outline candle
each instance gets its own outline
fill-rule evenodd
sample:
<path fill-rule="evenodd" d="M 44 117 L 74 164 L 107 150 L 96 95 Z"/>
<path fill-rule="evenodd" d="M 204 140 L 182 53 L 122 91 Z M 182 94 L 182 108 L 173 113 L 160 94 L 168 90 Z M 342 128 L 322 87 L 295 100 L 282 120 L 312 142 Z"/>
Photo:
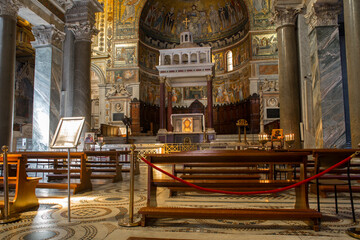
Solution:
<path fill-rule="evenodd" d="M 290 134 L 286 134 L 285 137 L 285 141 L 294 141 L 295 137 L 294 139 L 294 134 L 292 133 Z"/>

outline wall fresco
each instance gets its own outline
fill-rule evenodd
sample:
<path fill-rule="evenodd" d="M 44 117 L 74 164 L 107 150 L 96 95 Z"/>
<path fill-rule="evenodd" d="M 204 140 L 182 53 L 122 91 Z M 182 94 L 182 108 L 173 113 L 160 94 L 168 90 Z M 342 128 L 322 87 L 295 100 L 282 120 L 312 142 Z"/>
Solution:
<path fill-rule="evenodd" d="M 126 69 L 122 69 L 120 70 L 114 71 L 114 82 L 117 83 L 127 84 L 130 83 L 137 82 L 137 70 Z"/>
<path fill-rule="evenodd" d="M 214 104 L 226 104 L 238 102 L 246 98 L 250 95 L 249 81 L 250 73 L 250 69 L 248 66 L 241 70 L 241 71 L 227 77 L 219 79 L 215 79 L 213 89 Z"/>
<path fill-rule="evenodd" d="M 146 103 L 154 105 L 159 105 L 160 103 L 160 89 L 158 77 L 154 76 L 152 76 L 141 71 L 140 76 L 141 81 L 140 86 L 140 100 L 141 100 Z"/>

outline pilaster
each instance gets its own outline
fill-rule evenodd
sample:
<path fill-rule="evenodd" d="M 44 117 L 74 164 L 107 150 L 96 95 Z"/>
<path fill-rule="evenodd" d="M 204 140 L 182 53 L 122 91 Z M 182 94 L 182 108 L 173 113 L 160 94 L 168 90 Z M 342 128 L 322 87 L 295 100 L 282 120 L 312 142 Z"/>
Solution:
<path fill-rule="evenodd" d="M 315 3 L 308 9 L 308 13 L 305 16 L 309 25 L 310 55 L 312 67 L 311 71 L 312 79 L 313 107 L 313 117 L 315 126 L 315 140 L 317 148 L 331 148 L 335 146 L 342 148 L 346 144 L 345 125 L 345 120 L 343 90 L 342 80 L 341 59 L 339 33 L 337 17 L 341 10 L 341 4 Z"/>

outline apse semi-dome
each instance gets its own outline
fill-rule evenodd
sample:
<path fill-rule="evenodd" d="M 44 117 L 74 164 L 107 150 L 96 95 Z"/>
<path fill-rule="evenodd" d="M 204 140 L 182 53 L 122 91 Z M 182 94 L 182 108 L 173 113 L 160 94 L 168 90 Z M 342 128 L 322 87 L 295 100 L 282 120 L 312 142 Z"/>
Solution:
<path fill-rule="evenodd" d="M 228 39 L 228 43 L 237 41 L 243 38 L 249 30 L 249 19 L 246 4 L 241 0 L 164 0 L 148 0 L 143 9 L 140 21 L 140 30 L 141 38 L 148 42 L 152 40 L 169 43 L 179 43 L 179 37 L 181 32 L 185 31 L 187 26 L 189 31 L 193 33 L 195 43 L 206 43 L 215 42 L 221 39 Z"/>

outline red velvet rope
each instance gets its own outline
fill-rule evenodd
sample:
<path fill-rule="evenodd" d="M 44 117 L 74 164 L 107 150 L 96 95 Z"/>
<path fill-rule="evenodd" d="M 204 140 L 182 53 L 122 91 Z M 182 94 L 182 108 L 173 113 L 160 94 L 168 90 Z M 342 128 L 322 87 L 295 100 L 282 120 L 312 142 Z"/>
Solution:
<path fill-rule="evenodd" d="M 303 184 L 307 183 L 312 180 L 318 178 L 332 170 L 337 167 L 342 165 L 350 160 L 358 154 L 359 153 L 355 153 L 338 163 L 319 173 L 311 177 L 291 185 L 282 188 L 270 190 L 257 191 L 245 192 L 236 192 L 220 190 L 206 188 L 198 186 L 182 179 L 171 174 L 156 166 L 147 160 L 143 157 L 141 157 L 141 160 L 153 168 L 170 177 L 193 188 L 207 192 L 218 193 L 236 195 L 246 195 L 265 194 L 276 193 L 288 190 L 299 186 Z"/>

